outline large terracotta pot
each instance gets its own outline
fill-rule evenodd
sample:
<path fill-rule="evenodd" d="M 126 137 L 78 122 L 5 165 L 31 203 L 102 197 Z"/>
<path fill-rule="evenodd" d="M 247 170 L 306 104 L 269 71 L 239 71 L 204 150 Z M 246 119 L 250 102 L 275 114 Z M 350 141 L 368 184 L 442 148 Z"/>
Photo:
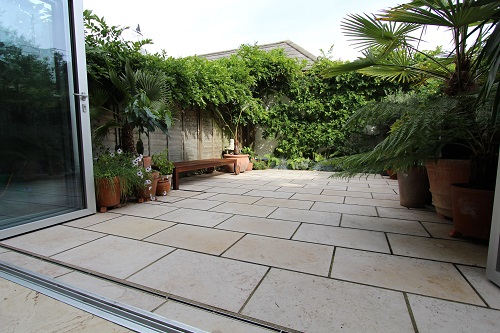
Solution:
<path fill-rule="evenodd" d="M 244 170 L 247 171 L 252 171 L 253 169 L 253 162 L 249 162 L 246 169 Z"/>
<path fill-rule="evenodd" d="M 403 206 L 413 208 L 424 208 L 430 195 L 429 188 L 429 182 L 427 173 L 425 167 L 421 166 L 415 166 L 404 172 L 401 171 L 397 173 L 400 201 L 400 205 Z"/>
<path fill-rule="evenodd" d="M 450 232 L 450 236 L 454 237 L 463 235 L 480 239 L 488 240 L 490 233 L 493 207 L 494 195 L 494 190 L 482 190 L 469 188 L 467 184 L 453 184 L 451 187 L 451 193 L 454 229 Z"/>
<path fill-rule="evenodd" d="M 108 179 L 101 179 L 97 181 L 96 197 L 97 205 L 100 212 L 106 212 L 108 207 L 116 207 L 120 205 L 121 194 L 120 181 L 118 177 L 114 177 L 112 180 Z"/>
<path fill-rule="evenodd" d="M 237 159 L 237 164 L 240 168 L 240 172 L 244 172 L 246 169 L 249 163 L 249 155 L 247 154 L 231 155 L 233 154 L 224 154 L 223 157 L 226 158 L 230 158 Z M 227 172 L 229 172 L 233 173 L 234 171 L 234 165 L 230 164 L 232 165 L 226 165 L 225 168 Z"/>
<path fill-rule="evenodd" d="M 439 160 L 426 162 L 426 166 L 432 195 L 432 201 L 438 215 L 444 217 L 453 218 L 452 210 L 450 185 L 453 183 L 468 183 L 470 176 L 470 161 L 466 160 L 440 159 Z"/>

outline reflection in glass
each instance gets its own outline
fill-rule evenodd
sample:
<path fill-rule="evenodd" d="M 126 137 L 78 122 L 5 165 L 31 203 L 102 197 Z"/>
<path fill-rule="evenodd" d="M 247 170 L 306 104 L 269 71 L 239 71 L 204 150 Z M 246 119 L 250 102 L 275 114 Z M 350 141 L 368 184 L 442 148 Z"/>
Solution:
<path fill-rule="evenodd" d="M 79 144 L 73 93 L 73 77 L 68 10 L 66 1 L 10 0 L 0 0 L 0 229 L 6 228 L 81 209 L 84 205 L 82 182 L 82 172 L 80 168 Z"/>

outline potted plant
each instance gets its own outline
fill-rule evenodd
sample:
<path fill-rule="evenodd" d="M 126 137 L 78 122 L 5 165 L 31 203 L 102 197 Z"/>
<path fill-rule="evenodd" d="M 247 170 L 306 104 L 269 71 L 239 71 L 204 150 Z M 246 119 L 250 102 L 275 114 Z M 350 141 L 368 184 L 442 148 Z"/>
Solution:
<path fill-rule="evenodd" d="M 173 163 L 168 160 L 168 147 L 163 152 L 157 153 L 152 155 L 152 161 L 154 169 L 160 171 L 160 178 L 157 185 L 156 194 L 158 196 L 162 195 L 165 196 L 170 190 L 171 185 L 170 181 L 171 177 L 174 167 Z"/>
<path fill-rule="evenodd" d="M 126 196 L 131 194 L 133 189 L 139 182 L 136 176 L 136 171 L 134 167 L 130 162 L 130 155 L 123 153 L 122 149 L 117 149 L 116 152 L 108 151 L 94 158 L 94 176 L 97 206 L 101 212 L 106 212 L 108 207 L 119 207 L 122 201 Z"/>
<path fill-rule="evenodd" d="M 385 11 L 377 17 L 373 16 L 350 15 L 343 23 L 343 30 L 364 49 L 365 57 L 349 63 L 333 67 L 325 71 L 325 76 L 332 76 L 351 71 L 355 71 L 402 82 L 421 82 L 430 78 L 438 79 L 443 82 L 444 100 L 459 100 L 458 105 L 443 106 L 443 115 L 448 118 L 438 129 L 442 132 L 439 136 L 423 137 L 428 143 L 434 140 L 439 153 L 426 156 L 427 162 L 433 158 L 445 157 L 445 146 L 458 146 L 470 148 L 470 152 L 462 148 L 466 159 L 470 159 L 471 178 L 470 183 L 479 185 L 477 174 L 484 174 L 498 162 L 496 132 L 498 125 L 498 112 L 500 108 L 500 95 L 497 90 L 494 102 L 487 112 L 486 123 L 478 121 L 479 113 L 487 98 L 493 95 L 498 76 L 500 49 L 498 42 L 500 35 L 498 16 L 500 12 L 498 1 L 488 0 L 484 1 L 464 0 L 453 2 L 443 2 L 438 0 L 422 1 L 415 0 L 408 3 Z M 447 54 L 423 52 L 417 49 L 419 40 L 412 37 L 411 33 L 421 28 L 424 33 L 427 26 L 440 26 L 449 29 L 452 33 L 453 50 Z M 448 207 L 442 207 L 450 215 L 450 180 L 443 182 L 445 188 L 439 194 Z M 474 107 L 469 107 L 469 102 L 461 106 L 460 98 L 467 98 L 475 93 Z M 411 132 L 418 136 L 429 133 L 426 127 L 416 127 L 424 130 Z M 433 190 L 433 178 L 443 180 L 442 176 L 435 177 L 429 176 Z M 433 162 L 428 162 L 428 171 L 433 171 Z M 421 125 L 428 125 L 433 128 L 433 118 L 429 122 Z M 493 144 L 482 144 L 488 141 Z M 455 166 L 448 170 L 456 170 Z M 482 168 L 485 164 L 489 168 Z M 470 162 L 458 162 L 464 164 Z"/>
<path fill-rule="evenodd" d="M 248 155 L 249 162 L 245 171 L 251 171 L 253 168 L 253 166 L 255 159 L 256 154 L 255 153 L 251 148 L 252 147 L 244 147 L 241 149 L 241 153 L 244 154 Z"/>

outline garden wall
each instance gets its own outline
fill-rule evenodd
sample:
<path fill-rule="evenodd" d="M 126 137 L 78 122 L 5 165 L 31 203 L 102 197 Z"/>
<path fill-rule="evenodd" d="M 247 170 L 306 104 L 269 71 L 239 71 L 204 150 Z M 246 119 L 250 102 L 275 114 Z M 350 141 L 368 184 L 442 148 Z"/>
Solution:
<path fill-rule="evenodd" d="M 185 110 L 178 113 L 171 128 L 170 127 L 168 136 L 159 131 L 150 133 L 150 138 L 151 150 L 149 150 L 147 139 L 144 134 L 142 137 L 144 144 L 144 155 L 153 154 L 162 151 L 167 147 L 169 150 L 169 158 L 172 162 L 211 158 L 220 158 L 222 153 L 223 148 L 229 145 L 229 141 L 213 118 L 210 112 L 198 110 Z M 115 146 L 115 132 L 113 131 L 104 139 L 104 146 L 113 150 Z M 137 133 L 134 140 L 138 139 Z"/>

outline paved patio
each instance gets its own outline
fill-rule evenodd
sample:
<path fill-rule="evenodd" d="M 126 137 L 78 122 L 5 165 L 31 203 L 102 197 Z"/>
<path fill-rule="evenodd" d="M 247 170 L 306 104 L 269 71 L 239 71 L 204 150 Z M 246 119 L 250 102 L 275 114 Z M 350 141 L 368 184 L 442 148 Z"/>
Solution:
<path fill-rule="evenodd" d="M 180 188 L 155 202 L 133 204 L 0 242 L 0 260 L 18 265 L 88 290 L 208 331 L 227 332 L 265 332 L 277 327 L 288 331 L 327 332 L 500 332 L 500 289 L 485 278 L 487 245 L 447 237 L 451 222 L 437 217 L 432 210 L 405 209 L 399 205 L 397 182 L 380 176 L 348 180 L 329 178 L 331 173 L 304 171 L 266 170 L 246 172 L 239 175 L 217 173 L 181 179 Z M 260 322 L 265 326 L 252 326 L 248 321 Z M 238 321 L 240 315 L 248 322 Z"/>

